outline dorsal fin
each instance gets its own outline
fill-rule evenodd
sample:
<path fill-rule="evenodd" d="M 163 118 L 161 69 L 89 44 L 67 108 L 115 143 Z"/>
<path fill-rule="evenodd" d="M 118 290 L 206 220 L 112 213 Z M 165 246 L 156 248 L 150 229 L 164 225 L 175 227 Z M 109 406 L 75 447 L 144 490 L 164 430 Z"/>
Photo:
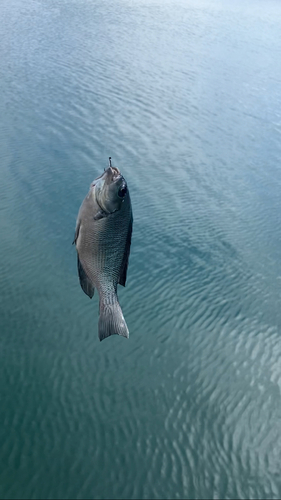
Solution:
<path fill-rule="evenodd" d="M 130 250 L 132 233 L 133 219 L 132 215 L 130 221 L 128 230 L 126 243 L 123 258 L 120 274 L 119 279 L 119 284 L 125 287 L 127 274 L 128 265 Z"/>

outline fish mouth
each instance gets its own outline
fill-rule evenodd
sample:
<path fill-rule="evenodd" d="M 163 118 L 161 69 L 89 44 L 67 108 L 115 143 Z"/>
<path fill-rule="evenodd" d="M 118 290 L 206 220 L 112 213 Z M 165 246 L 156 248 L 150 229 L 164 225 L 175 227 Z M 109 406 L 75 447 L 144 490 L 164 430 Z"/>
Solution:
<path fill-rule="evenodd" d="M 107 183 L 116 182 L 123 178 L 123 177 L 119 169 L 116 167 L 109 166 L 108 168 L 104 170 L 104 172 L 93 181 L 91 185 L 93 188 L 101 179 L 102 181 Z"/>
<path fill-rule="evenodd" d="M 103 176 L 105 176 L 105 179 L 112 182 L 116 182 L 118 180 L 122 177 L 121 173 L 118 168 L 110 166 L 105 170 Z"/>

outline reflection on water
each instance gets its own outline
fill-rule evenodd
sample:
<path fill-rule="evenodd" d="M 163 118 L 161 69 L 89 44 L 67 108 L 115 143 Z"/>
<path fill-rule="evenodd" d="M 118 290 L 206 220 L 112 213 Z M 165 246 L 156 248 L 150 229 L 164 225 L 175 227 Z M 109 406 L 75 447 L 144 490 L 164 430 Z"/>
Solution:
<path fill-rule="evenodd" d="M 0 498 L 280 498 L 280 389 L 281 382 L 280 299 L 281 256 L 280 187 L 280 40 L 281 8 L 277 1 L 240 3 L 164 1 L 113 2 L 14 0 L 2 4 L 1 47 L 0 139 L 1 143 L 0 222 L 1 239 L 0 432 Z M 119 289 L 120 301 L 131 333 L 129 341 L 114 336 L 100 344 L 97 335 L 98 298 L 91 301 L 82 293 L 77 279 L 75 249 L 71 247 L 77 212 L 92 180 L 102 171 L 110 155 L 129 183 L 134 213 L 134 232 L 126 290 Z"/>

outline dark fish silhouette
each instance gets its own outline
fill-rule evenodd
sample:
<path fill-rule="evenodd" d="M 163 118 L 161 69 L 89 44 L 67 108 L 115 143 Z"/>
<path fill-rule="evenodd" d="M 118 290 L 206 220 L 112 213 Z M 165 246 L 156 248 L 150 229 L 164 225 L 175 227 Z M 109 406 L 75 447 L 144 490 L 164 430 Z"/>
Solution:
<path fill-rule="evenodd" d="M 74 242 L 78 253 L 78 272 L 81 286 L 84 292 L 91 298 L 94 294 L 94 288 L 98 291 L 100 300 L 99 317 L 99 339 L 102 340 L 110 335 L 117 334 L 129 338 L 129 332 L 117 296 L 117 287 L 118 283 L 125 287 L 131 241 L 133 219 L 130 196 L 126 181 L 118 169 L 112 166 L 110 157 L 108 167 L 103 174 L 93 181 L 88 194 L 81 205 L 78 215 Z"/>

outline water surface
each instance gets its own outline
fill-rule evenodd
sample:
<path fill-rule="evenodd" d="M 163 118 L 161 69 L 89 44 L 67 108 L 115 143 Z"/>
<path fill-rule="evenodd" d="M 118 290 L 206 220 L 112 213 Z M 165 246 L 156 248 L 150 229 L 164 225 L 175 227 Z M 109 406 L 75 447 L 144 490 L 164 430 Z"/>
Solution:
<path fill-rule="evenodd" d="M 280 498 L 281 422 L 281 315 L 280 311 L 281 247 L 280 191 L 281 123 L 281 6 L 279 1 L 177 0 L 102 1 L 98 0 L 3 0 L 1 8 L 0 35 L 0 227 L 1 239 L 0 296 L 0 498 Z M 129 341 L 115 336 L 100 343 L 97 336 L 98 302 L 96 295 L 91 302 L 81 290 L 77 278 L 75 248 L 71 246 L 78 210 L 91 182 L 107 164 L 110 155 L 129 183 L 134 213 L 134 231 L 127 285 L 118 292 L 130 333 Z"/>

